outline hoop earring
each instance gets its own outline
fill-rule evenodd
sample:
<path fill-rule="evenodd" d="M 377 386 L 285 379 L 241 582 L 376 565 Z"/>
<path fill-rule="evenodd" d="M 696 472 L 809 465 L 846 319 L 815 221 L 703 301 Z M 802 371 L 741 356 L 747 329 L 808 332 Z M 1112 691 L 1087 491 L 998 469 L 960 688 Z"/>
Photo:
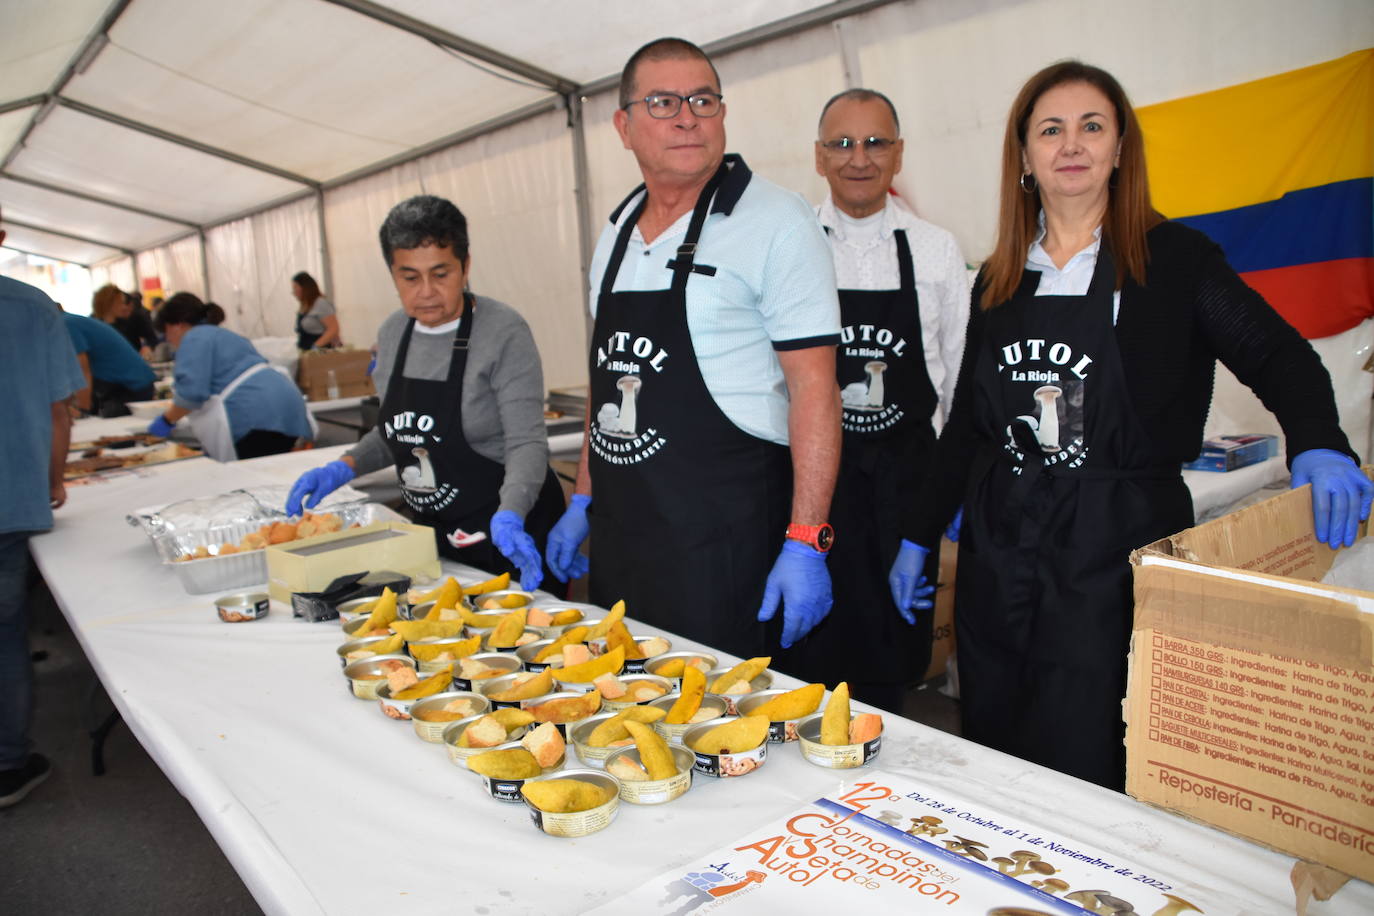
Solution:
<path fill-rule="evenodd" d="M 1028 194 L 1033 193 L 1038 189 L 1038 184 L 1032 174 L 1028 172 L 1021 175 L 1019 181 L 1020 186 L 1023 191 Z M 1026 178 L 1031 178 L 1031 185 L 1027 186 Z"/>

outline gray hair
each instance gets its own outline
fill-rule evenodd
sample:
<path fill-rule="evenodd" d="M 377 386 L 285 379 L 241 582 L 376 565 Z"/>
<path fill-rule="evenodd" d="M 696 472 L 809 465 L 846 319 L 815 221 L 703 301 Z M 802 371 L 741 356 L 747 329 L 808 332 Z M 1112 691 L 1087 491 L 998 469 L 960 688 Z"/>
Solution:
<path fill-rule="evenodd" d="M 865 88 L 851 88 L 836 94 L 829 99 L 823 107 L 818 120 L 818 131 L 829 108 L 837 102 L 844 100 L 850 100 L 858 102 L 880 101 L 886 104 L 894 121 L 894 125 L 900 137 L 900 121 L 895 107 L 889 98 L 881 92 Z"/>
<path fill-rule="evenodd" d="M 469 242 L 466 217 L 450 200 L 431 195 L 418 195 L 400 202 L 391 209 L 378 232 L 383 255 L 389 268 L 393 262 L 393 252 L 398 249 L 411 249 L 431 245 L 450 248 L 458 259 L 465 262 L 468 258 Z"/>

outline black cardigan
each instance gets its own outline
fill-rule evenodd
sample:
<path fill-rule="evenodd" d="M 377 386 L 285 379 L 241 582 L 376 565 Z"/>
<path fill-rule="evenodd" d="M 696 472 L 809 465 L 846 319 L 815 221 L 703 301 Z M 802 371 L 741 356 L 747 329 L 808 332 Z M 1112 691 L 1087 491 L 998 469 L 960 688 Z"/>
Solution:
<path fill-rule="evenodd" d="M 1150 258 L 1143 287 L 1128 279 L 1122 290 L 1116 337 L 1130 398 L 1144 426 L 1167 461 L 1187 462 L 1198 456 L 1213 388 L 1216 359 L 1220 359 L 1275 414 L 1286 437 L 1288 457 L 1313 448 L 1334 449 L 1358 459 L 1340 428 L 1330 377 L 1311 345 L 1229 267 L 1219 247 L 1203 234 L 1176 222 L 1163 222 L 1147 234 Z M 908 495 L 903 530 L 905 539 L 932 549 L 963 499 L 976 451 L 1001 445 L 981 441 L 974 425 L 974 370 L 983 345 L 985 313 L 981 306 L 982 285 L 976 283 L 965 348 L 950 415 L 940 437 L 932 470 L 919 491 Z"/>

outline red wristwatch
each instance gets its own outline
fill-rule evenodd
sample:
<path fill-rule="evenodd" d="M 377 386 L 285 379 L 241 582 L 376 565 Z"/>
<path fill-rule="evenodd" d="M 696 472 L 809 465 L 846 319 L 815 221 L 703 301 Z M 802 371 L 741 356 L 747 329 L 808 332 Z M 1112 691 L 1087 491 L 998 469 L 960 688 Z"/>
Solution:
<path fill-rule="evenodd" d="M 828 552 L 834 544 L 834 528 L 826 522 L 820 525 L 804 525 L 793 523 L 788 525 L 785 534 L 785 538 L 799 541 L 822 553 Z"/>

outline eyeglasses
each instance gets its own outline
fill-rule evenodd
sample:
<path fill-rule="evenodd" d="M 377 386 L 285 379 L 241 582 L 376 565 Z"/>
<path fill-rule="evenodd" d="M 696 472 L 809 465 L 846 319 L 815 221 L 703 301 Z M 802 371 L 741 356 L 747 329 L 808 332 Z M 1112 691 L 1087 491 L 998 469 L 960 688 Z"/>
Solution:
<path fill-rule="evenodd" d="M 826 149 L 828 153 L 836 158 L 849 158 L 858 146 L 862 145 L 866 154 L 873 158 L 881 157 L 891 152 L 897 140 L 871 136 L 860 139 L 851 138 L 846 136 L 833 140 L 821 142 L 821 146 Z"/>
<path fill-rule="evenodd" d="M 637 102 L 643 102 L 649 115 L 657 119 L 669 119 L 677 116 L 681 108 L 683 101 L 687 103 L 691 112 L 695 117 L 708 118 L 717 116 L 721 111 L 723 95 L 713 92 L 701 92 L 686 96 L 673 93 L 656 93 L 631 102 L 622 107 L 626 109 Z"/>

